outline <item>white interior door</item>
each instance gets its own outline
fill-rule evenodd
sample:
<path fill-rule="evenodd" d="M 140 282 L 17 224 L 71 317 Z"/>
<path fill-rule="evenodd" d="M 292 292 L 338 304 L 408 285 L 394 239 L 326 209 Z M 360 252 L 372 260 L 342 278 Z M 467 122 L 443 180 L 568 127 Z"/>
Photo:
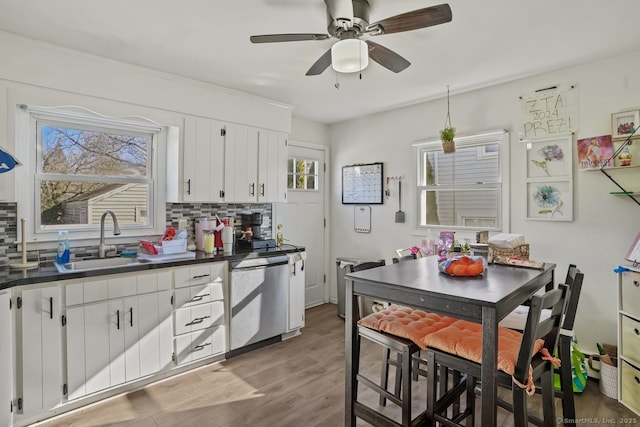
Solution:
<path fill-rule="evenodd" d="M 314 182 L 315 189 L 305 188 L 287 188 L 287 204 L 276 204 L 275 209 L 274 236 L 277 231 L 276 227 L 279 223 L 283 225 L 282 231 L 288 243 L 306 247 L 307 259 L 305 263 L 305 304 L 307 308 L 328 302 L 329 295 L 326 281 L 325 226 L 325 176 L 324 168 L 326 148 L 321 146 L 298 145 L 294 142 L 289 141 L 288 154 L 289 159 L 304 160 L 308 162 L 316 162 L 314 176 L 308 175 L 306 183 L 307 188 Z"/>

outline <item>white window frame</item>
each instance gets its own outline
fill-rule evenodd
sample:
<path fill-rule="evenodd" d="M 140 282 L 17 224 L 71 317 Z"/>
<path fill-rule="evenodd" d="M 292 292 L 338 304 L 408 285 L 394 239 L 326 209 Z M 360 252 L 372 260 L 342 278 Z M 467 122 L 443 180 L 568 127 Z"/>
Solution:
<path fill-rule="evenodd" d="M 133 132 L 152 133 L 153 137 L 148 157 L 149 176 L 140 179 L 149 185 L 149 223 L 144 225 L 136 224 L 120 224 L 122 242 L 135 241 L 134 237 L 148 236 L 152 234 L 161 234 L 166 227 L 166 181 L 161 179 L 160 166 L 166 163 L 165 151 L 168 137 L 175 138 L 179 134 L 174 129 L 141 117 L 108 117 L 78 106 L 46 107 L 18 104 L 16 111 L 16 145 L 19 149 L 21 159 L 27 159 L 16 175 L 16 182 L 32 190 L 20 191 L 17 187 L 16 198 L 18 206 L 18 217 L 26 218 L 27 222 L 25 241 L 29 242 L 38 241 L 56 241 L 58 231 L 64 227 L 40 227 L 39 198 L 40 198 L 38 161 L 41 155 L 37 137 L 37 120 L 45 120 L 49 122 L 61 121 L 65 125 L 82 125 L 94 127 L 101 127 L 108 131 L 117 132 L 123 130 Z M 99 238 L 99 224 L 81 227 L 69 227 L 71 240 L 94 239 Z M 109 229 L 113 226 L 108 219 Z M 116 236 L 108 236 L 112 240 Z M 19 231 L 18 239 L 22 238 Z"/>
<path fill-rule="evenodd" d="M 505 130 L 494 130 L 467 135 L 457 136 L 455 140 L 456 147 L 478 146 L 478 159 L 494 157 L 499 154 L 487 153 L 483 145 L 497 143 L 500 147 L 497 182 L 489 184 L 472 184 L 473 188 L 497 188 L 498 193 L 497 224 L 496 228 L 484 228 L 461 226 L 453 226 L 421 224 L 421 219 L 425 216 L 423 211 L 422 194 L 424 190 L 435 188 L 442 188 L 426 184 L 426 174 L 422 160 L 426 152 L 442 151 L 442 142 L 438 139 L 427 139 L 418 141 L 411 145 L 416 149 L 417 173 L 416 214 L 416 230 L 421 231 L 426 231 L 430 229 L 475 230 L 481 229 L 485 230 L 509 232 L 509 208 L 510 204 L 509 195 L 509 132 Z M 464 185 L 457 185 L 449 186 L 455 190 L 465 189 Z"/>
<path fill-rule="evenodd" d="M 295 178 L 302 175 L 295 172 L 295 160 L 302 160 L 306 162 L 315 162 L 315 167 L 316 173 L 313 175 L 307 173 L 303 174 L 305 188 L 302 189 L 293 187 L 293 188 L 287 188 L 287 192 L 288 191 L 313 192 L 318 192 L 320 188 L 319 176 L 320 172 L 318 168 L 321 167 L 320 161 L 316 159 L 303 158 L 295 157 L 289 157 L 287 161 L 287 187 L 288 187 L 288 180 L 289 176 L 293 176 L 293 181 L 295 185 Z M 315 182 L 316 188 L 312 189 L 307 188 L 307 181 L 310 176 L 312 176 L 315 178 Z M 294 165 L 294 172 L 289 174 L 288 169 L 288 162 L 293 159 Z"/>

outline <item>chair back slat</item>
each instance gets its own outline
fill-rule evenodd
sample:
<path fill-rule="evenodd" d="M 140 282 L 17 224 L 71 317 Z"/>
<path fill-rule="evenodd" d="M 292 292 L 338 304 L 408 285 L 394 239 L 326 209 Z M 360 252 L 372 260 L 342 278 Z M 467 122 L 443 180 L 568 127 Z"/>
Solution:
<path fill-rule="evenodd" d="M 552 354 L 558 339 L 565 300 L 568 290 L 568 286 L 562 283 L 558 288 L 547 292 L 542 295 L 534 295 L 531 299 L 531 304 L 523 333 L 522 341 L 517 361 L 515 366 L 514 377 L 520 381 L 525 381 L 533 355 L 532 354 L 536 340 L 540 338 L 544 340 L 544 347 Z M 548 318 L 541 321 L 541 313 L 543 309 L 551 309 L 551 314 Z"/>
<path fill-rule="evenodd" d="M 397 264 L 400 263 L 417 259 L 417 254 L 411 253 L 413 254 L 397 257 L 392 258 L 392 260 L 393 264 Z"/>
<path fill-rule="evenodd" d="M 383 260 L 379 260 L 381 261 L 374 261 L 366 262 L 358 264 L 350 264 L 346 266 L 347 271 L 351 273 L 352 272 L 356 272 L 378 267 L 383 266 L 385 266 L 385 261 Z"/>
<path fill-rule="evenodd" d="M 584 277 L 584 274 L 580 272 L 580 270 L 576 268 L 572 283 L 570 288 L 569 295 L 562 325 L 562 328 L 568 330 L 573 330 L 577 309 Z"/>

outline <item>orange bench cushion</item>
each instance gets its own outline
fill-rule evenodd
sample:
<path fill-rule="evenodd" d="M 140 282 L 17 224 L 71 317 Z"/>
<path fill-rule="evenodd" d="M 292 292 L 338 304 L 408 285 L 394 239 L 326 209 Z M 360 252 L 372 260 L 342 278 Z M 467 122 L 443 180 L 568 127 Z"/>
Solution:
<path fill-rule="evenodd" d="M 425 350 L 426 346 L 422 338 L 426 335 L 437 331 L 452 324 L 457 319 L 442 315 L 393 304 L 388 308 L 369 315 L 360 320 L 358 324 L 374 330 L 382 331 L 386 333 L 404 338 L 409 339 Z"/>
<path fill-rule="evenodd" d="M 482 324 L 461 320 L 457 320 L 448 326 L 423 337 L 423 345 L 457 355 L 477 363 L 482 363 Z M 522 333 L 503 327 L 498 327 L 498 349 L 497 368 L 513 376 L 522 340 Z M 535 343 L 533 352 L 534 356 L 544 345 L 544 340 L 538 339 Z"/>

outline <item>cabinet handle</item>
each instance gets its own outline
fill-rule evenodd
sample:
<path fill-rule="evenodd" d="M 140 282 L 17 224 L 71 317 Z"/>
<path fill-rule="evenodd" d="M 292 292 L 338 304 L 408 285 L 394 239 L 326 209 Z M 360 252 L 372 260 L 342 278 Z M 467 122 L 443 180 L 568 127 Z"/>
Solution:
<path fill-rule="evenodd" d="M 640 287 L 640 282 L 639 282 L 636 280 L 635 279 L 633 283 L 635 287 Z"/>
<path fill-rule="evenodd" d="M 134 308 L 130 307 L 130 326 L 133 327 L 133 309 Z"/>
<path fill-rule="evenodd" d="M 191 195 L 191 179 L 188 179 L 187 182 L 187 194 Z"/>
<path fill-rule="evenodd" d="M 50 319 L 53 319 L 53 297 L 51 297 L 49 298 L 50 312 Z"/>
<path fill-rule="evenodd" d="M 205 319 L 212 317 L 210 316 L 204 316 L 195 319 L 185 325 L 185 326 L 189 326 L 202 323 L 204 320 Z"/>
<path fill-rule="evenodd" d="M 250 196 L 255 196 L 255 183 L 251 183 L 250 186 Z"/>
<path fill-rule="evenodd" d="M 636 335 L 640 335 L 640 330 L 638 328 L 634 328 L 634 331 Z"/>
<path fill-rule="evenodd" d="M 206 346 L 211 345 L 211 343 L 203 343 L 203 344 L 195 346 L 194 349 L 195 350 L 200 350 L 204 348 Z"/>
<path fill-rule="evenodd" d="M 119 331 L 120 327 L 120 319 L 119 321 L 120 316 L 120 312 L 118 309 L 116 313 L 117 328 Z"/>
<path fill-rule="evenodd" d="M 225 194 L 224 190 L 220 190 L 219 192 L 220 198 L 224 198 Z"/>
<path fill-rule="evenodd" d="M 204 274 L 202 275 L 197 275 L 192 277 L 192 279 L 197 279 L 201 278 L 208 277 L 211 275 L 209 274 Z"/>
<path fill-rule="evenodd" d="M 263 182 L 261 185 L 261 196 L 264 197 L 265 195 L 265 185 Z"/>
<path fill-rule="evenodd" d="M 194 296 L 194 297 L 190 300 L 194 302 L 197 301 L 201 301 L 205 296 L 209 296 L 210 295 L 208 292 L 207 294 L 199 295 Z"/>

